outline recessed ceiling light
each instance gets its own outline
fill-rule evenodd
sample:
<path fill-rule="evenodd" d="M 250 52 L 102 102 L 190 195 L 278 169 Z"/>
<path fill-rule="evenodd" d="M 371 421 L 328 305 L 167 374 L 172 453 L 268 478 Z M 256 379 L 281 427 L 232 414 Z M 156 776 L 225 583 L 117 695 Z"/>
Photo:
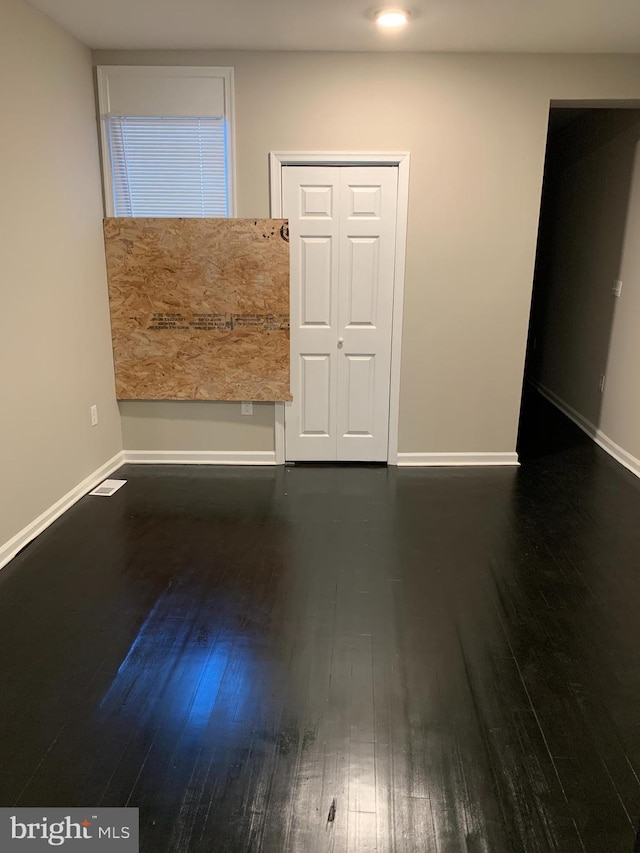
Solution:
<path fill-rule="evenodd" d="M 376 16 L 376 21 L 381 27 L 388 28 L 398 28 L 403 26 L 407 23 L 409 15 L 406 11 L 397 9 L 379 11 Z"/>

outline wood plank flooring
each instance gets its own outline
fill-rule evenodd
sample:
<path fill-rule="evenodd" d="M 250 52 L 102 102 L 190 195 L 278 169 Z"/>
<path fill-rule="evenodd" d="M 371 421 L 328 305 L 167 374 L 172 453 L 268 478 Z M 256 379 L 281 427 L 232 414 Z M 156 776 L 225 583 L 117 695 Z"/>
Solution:
<path fill-rule="evenodd" d="M 119 474 L 129 482 L 111 498 L 85 497 L 0 573 L 0 805 L 138 806 L 141 819 L 141 851 L 189 853 L 371 851 L 406 853 L 632 852 L 640 808 L 640 484 L 542 401 L 533 398 L 521 434 L 521 469 L 402 469 L 360 466 L 311 466 L 282 469 L 125 466 Z"/>

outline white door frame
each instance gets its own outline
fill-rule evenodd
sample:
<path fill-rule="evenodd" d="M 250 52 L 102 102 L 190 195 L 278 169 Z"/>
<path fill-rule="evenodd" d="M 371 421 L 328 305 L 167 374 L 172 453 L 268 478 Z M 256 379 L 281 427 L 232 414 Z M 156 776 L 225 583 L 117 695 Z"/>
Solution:
<path fill-rule="evenodd" d="M 393 312 L 391 354 L 389 430 L 387 460 L 389 464 L 398 464 L 398 434 L 400 375 L 407 226 L 410 152 L 326 152 L 272 151 L 269 155 L 270 187 L 270 213 L 272 218 L 282 218 L 282 194 L 283 166 L 317 165 L 334 166 L 398 166 L 398 199 L 396 233 L 396 249 L 393 288 Z M 277 465 L 285 463 L 285 403 L 276 402 L 275 407 L 275 452 Z"/>

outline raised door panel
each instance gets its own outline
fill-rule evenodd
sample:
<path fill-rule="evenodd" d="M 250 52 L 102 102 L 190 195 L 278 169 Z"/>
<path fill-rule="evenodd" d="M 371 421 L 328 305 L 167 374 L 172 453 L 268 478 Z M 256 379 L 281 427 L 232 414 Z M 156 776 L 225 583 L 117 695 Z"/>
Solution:
<path fill-rule="evenodd" d="M 353 181 L 346 189 L 346 201 L 348 216 L 349 220 L 362 219 L 380 219 L 381 213 L 382 193 L 380 185 L 372 184 L 359 184 Z"/>
<path fill-rule="evenodd" d="M 330 437 L 332 403 L 331 398 L 332 387 L 331 378 L 331 354 L 300 354 L 300 383 L 297 389 L 297 394 L 301 411 L 300 420 L 300 437 Z"/>
<path fill-rule="evenodd" d="M 301 254 L 300 261 L 300 301 L 301 315 L 299 319 L 299 327 L 323 327 L 327 328 L 331 327 L 332 291 L 332 236 L 302 236 L 296 244 Z"/>
<path fill-rule="evenodd" d="M 310 184 L 301 184 L 299 188 L 299 216 L 300 220 L 314 219 L 333 219 L 334 213 L 334 188 L 331 184 L 327 185 L 320 184 L 316 185 Z"/>
<path fill-rule="evenodd" d="M 345 318 L 345 328 L 371 327 L 376 325 L 376 311 L 378 303 L 378 295 L 379 277 L 378 273 L 379 259 L 379 237 L 349 237 L 347 250 L 350 255 L 350 262 L 346 266 L 347 280 L 343 283 L 347 290 L 347 310 Z"/>
<path fill-rule="evenodd" d="M 345 356 L 346 367 L 344 389 L 344 404 L 346 408 L 346 420 L 344 437 L 362 437 L 373 438 L 375 426 L 374 422 L 375 400 L 375 378 L 376 358 L 375 354 L 349 355 Z"/>

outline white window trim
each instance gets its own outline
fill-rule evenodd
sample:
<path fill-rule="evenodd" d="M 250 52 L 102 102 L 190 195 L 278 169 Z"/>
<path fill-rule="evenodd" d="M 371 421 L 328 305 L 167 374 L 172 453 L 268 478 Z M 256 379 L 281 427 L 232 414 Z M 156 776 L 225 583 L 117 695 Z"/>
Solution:
<path fill-rule="evenodd" d="M 106 65 L 97 67 L 97 84 L 103 183 L 105 216 L 111 217 L 115 216 L 115 209 L 111 176 L 112 170 L 106 123 L 108 99 L 108 73 L 125 73 L 129 69 L 138 71 L 142 69 L 147 73 L 159 77 L 202 76 L 222 79 L 224 86 L 225 112 L 225 124 L 227 155 L 228 214 L 230 219 L 235 217 L 237 208 L 235 162 L 235 132 L 234 79 L 232 67 L 203 66 L 113 66 Z"/>
<path fill-rule="evenodd" d="M 410 152 L 336 152 L 271 151 L 269 157 L 270 181 L 270 210 L 272 218 L 282 218 L 282 197 L 283 167 L 297 165 L 392 165 L 398 167 L 398 202 L 396 228 L 396 254 L 394 274 L 393 314 L 392 331 L 389 415 L 388 464 L 398 465 L 398 448 L 400 393 L 400 379 L 407 235 Z M 274 430 L 276 465 L 285 464 L 285 403 L 274 404 Z"/>

